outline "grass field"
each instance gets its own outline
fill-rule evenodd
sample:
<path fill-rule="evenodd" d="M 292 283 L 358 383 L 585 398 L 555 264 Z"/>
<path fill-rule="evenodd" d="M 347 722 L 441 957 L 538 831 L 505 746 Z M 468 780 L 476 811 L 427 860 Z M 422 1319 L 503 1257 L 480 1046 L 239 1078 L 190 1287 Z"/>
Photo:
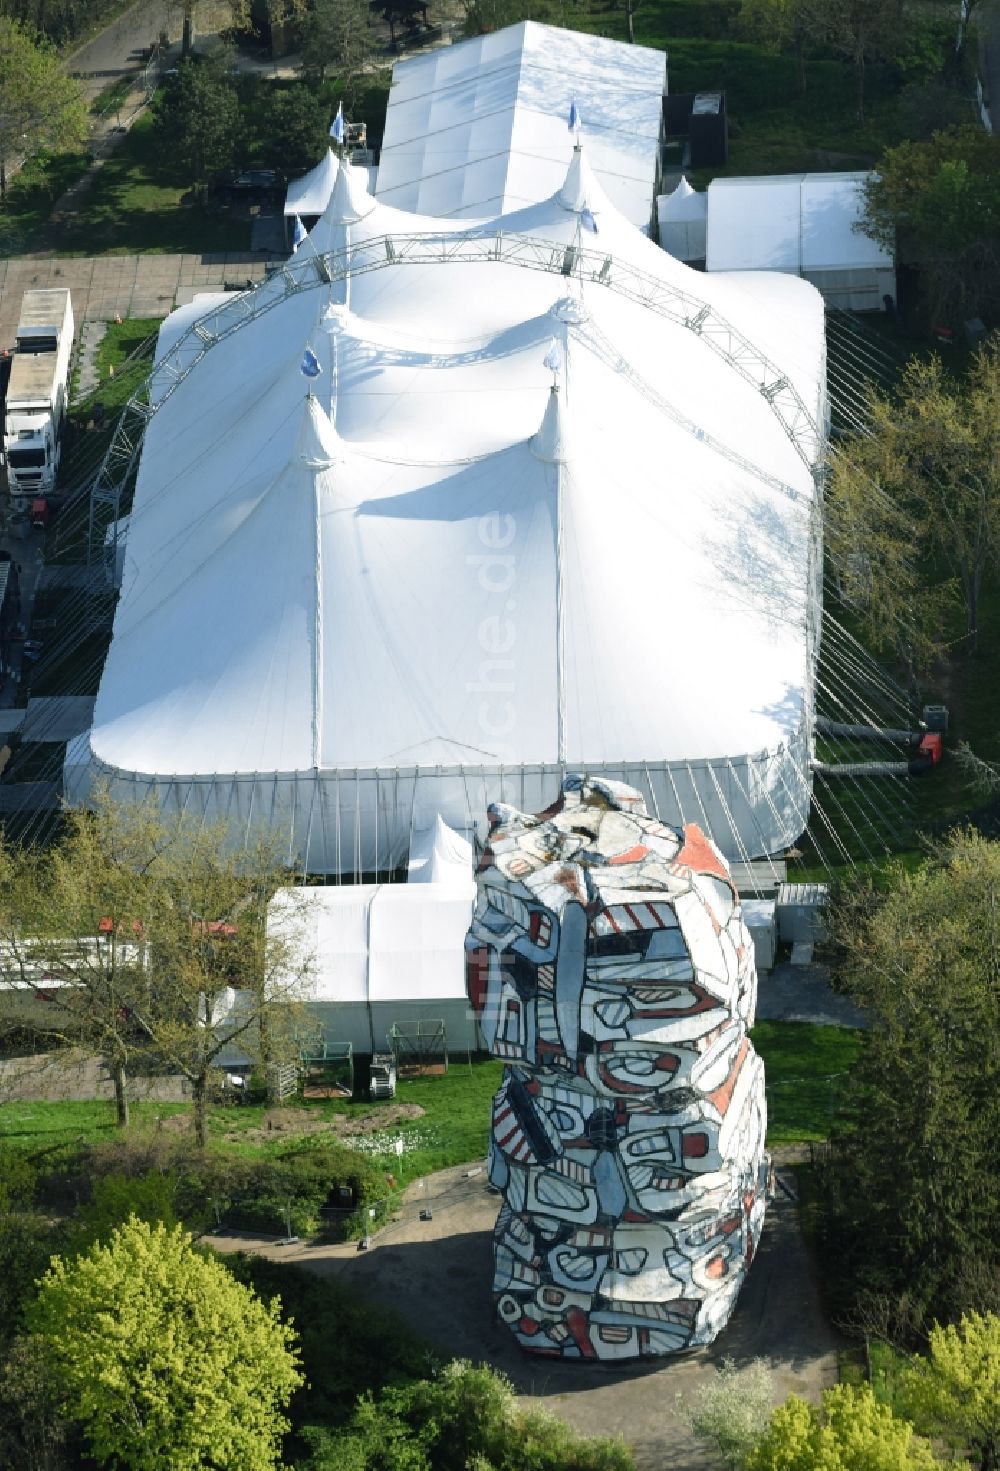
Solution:
<path fill-rule="evenodd" d="M 492 1059 L 453 1064 L 445 1076 L 400 1081 L 396 1102 L 421 1106 L 425 1114 L 360 1137 L 359 1148 L 385 1162 L 401 1184 L 443 1168 L 484 1158 L 493 1096 L 502 1078 L 502 1065 Z M 761 1022 L 751 1035 L 766 1066 L 771 1145 L 825 1139 L 837 1090 L 859 1046 L 856 1032 L 798 1023 Z M 117 1131 L 110 1102 L 12 1102 L 0 1105 L 0 1140 L 31 1151 L 113 1138 Z M 321 1145 L 331 1140 L 326 1130 L 297 1135 L 294 1126 L 272 1131 L 266 1129 L 265 1106 L 244 1105 L 213 1108 L 209 1123 L 210 1149 L 245 1156 L 278 1154 L 297 1139 Z M 332 1100 L 294 1105 L 306 1125 L 346 1115 L 378 1115 L 392 1104 Z M 133 1109 L 136 1131 L 156 1130 L 158 1120 L 189 1112 L 189 1105 L 137 1102 Z M 394 1141 L 402 1137 L 405 1151 L 397 1156 Z M 344 1140 L 354 1147 L 358 1137 Z"/>
<path fill-rule="evenodd" d="M 138 118 L 95 176 L 79 218 L 61 230 L 58 249 L 61 255 L 93 255 L 98 254 L 235 252 L 250 249 L 250 223 L 220 208 L 207 209 L 190 200 L 191 182 L 172 168 L 157 140 L 152 114 L 148 112 Z"/>
<path fill-rule="evenodd" d="M 31 247 L 50 216 L 54 202 L 77 180 L 90 161 L 85 153 L 73 152 L 51 156 L 41 155 L 27 162 L 10 184 L 0 211 L 0 256 L 7 257 L 20 255 Z"/>
<path fill-rule="evenodd" d="M 765 1065 L 768 1111 L 768 1145 L 774 1146 L 827 1139 L 839 1095 L 846 1083 L 847 1071 L 857 1055 L 860 1044 L 859 1034 L 851 1029 L 793 1022 L 761 1021 L 752 1031 L 752 1040 Z"/>

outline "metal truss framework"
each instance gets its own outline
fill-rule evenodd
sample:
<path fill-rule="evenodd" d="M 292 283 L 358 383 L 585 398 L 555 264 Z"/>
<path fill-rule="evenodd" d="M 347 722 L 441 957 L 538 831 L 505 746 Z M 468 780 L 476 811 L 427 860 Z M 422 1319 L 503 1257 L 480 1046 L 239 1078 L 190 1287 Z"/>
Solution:
<path fill-rule="evenodd" d="M 783 371 L 709 304 L 600 250 L 513 233 L 460 233 L 383 235 L 326 255 L 305 249 L 251 291 L 241 293 L 193 324 L 162 359 L 146 381 L 129 399 L 91 489 L 88 559 L 92 556 L 95 507 L 105 505 L 116 520 L 126 485 L 135 468 L 149 422 L 212 347 L 294 295 L 393 266 L 503 263 L 602 286 L 695 334 L 766 400 L 797 452 L 819 486 L 825 430 Z"/>

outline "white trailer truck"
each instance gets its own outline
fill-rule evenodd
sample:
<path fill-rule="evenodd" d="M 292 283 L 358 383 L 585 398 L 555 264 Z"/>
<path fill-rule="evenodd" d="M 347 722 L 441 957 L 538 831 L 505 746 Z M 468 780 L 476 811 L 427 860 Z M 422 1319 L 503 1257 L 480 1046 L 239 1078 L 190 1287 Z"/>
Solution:
<path fill-rule="evenodd" d="M 68 390 L 69 367 L 75 326 L 69 289 L 27 291 L 23 297 L 15 351 L 6 396 L 4 426 L 4 456 L 13 511 L 27 511 L 34 499 L 46 497 L 55 490 Z"/>

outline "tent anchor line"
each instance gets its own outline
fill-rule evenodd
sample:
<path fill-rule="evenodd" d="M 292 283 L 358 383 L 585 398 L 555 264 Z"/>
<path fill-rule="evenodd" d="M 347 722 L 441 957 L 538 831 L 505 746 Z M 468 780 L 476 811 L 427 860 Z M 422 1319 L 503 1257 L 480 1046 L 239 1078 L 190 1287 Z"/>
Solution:
<path fill-rule="evenodd" d="M 251 291 L 239 294 L 187 330 L 127 403 L 92 486 L 88 563 L 93 553 L 93 517 L 96 504 L 111 505 L 116 521 L 124 488 L 134 468 L 149 421 L 208 352 L 221 341 L 299 292 L 325 288 L 336 281 L 399 265 L 499 262 L 565 277 L 567 245 L 530 236 L 498 231 L 491 233 L 377 236 L 341 251 L 295 259 Z M 812 413 L 785 373 L 724 317 L 700 299 L 599 250 L 574 246 L 571 274 L 640 304 L 693 333 L 764 397 L 802 460 L 818 484 L 822 474 L 823 431 L 817 414 Z M 155 400 L 150 391 L 154 377 L 159 390 Z M 282 291 L 271 289 L 280 280 Z"/>

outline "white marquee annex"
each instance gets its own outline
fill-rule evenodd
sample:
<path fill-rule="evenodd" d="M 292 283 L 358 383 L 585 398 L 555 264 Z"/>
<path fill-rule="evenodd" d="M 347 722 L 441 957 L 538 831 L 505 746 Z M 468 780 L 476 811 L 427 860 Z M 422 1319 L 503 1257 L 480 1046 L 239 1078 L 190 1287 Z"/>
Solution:
<path fill-rule="evenodd" d="M 574 100 L 586 125 L 588 160 L 601 186 L 617 209 L 638 228 L 649 228 L 658 181 L 663 96 L 667 89 L 666 56 L 663 51 L 528 21 L 395 63 L 375 192 L 384 203 L 420 214 L 479 220 L 543 201 L 560 187 L 565 173 L 567 148 L 565 119 Z"/>
<path fill-rule="evenodd" d="M 768 270 L 799 274 L 819 288 L 828 306 L 855 311 L 882 310 L 884 296 L 896 297 L 896 276 L 893 255 L 857 228 L 864 215 L 863 186 L 869 175 L 863 171 L 714 179 L 705 193 L 706 223 L 706 267 L 707 271 Z"/>
<path fill-rule="evenodd" d="M 145 429 L 111 646 L 90 731 L 68 748 L 64 789 L 80 803 L 100 779 L 122 797 L 157 793 L 167 804 L 227 822 L 235 838 L 262 822 L 287 833 L 289 851 L 313 874 L 384 875 L 406 863 L 412 833 L 441 819 L 468 833 L 496 797 L 535 812 L 554 800 L 566 768 L 613 775 L 638 788 L 665 822 L 698 821 L 732 860 L 778 851 L 807 825 L 820 555 L 814 469 L 822 457 L 825 417 L 823 306 L 812 285 L 783 275 L 696 274 L 664 253 L 613 207 L 565 128 L 563 183 L 546 201 L 478 223 L 413 216 L 369 196 L 346 166 L 308 243 L 256 291 L 197 302 L 172 314 L 161 333 L 149 407 L 136 406 Z M 311 379 L 300 371 L 307 348 L 321 371 Z"/>

